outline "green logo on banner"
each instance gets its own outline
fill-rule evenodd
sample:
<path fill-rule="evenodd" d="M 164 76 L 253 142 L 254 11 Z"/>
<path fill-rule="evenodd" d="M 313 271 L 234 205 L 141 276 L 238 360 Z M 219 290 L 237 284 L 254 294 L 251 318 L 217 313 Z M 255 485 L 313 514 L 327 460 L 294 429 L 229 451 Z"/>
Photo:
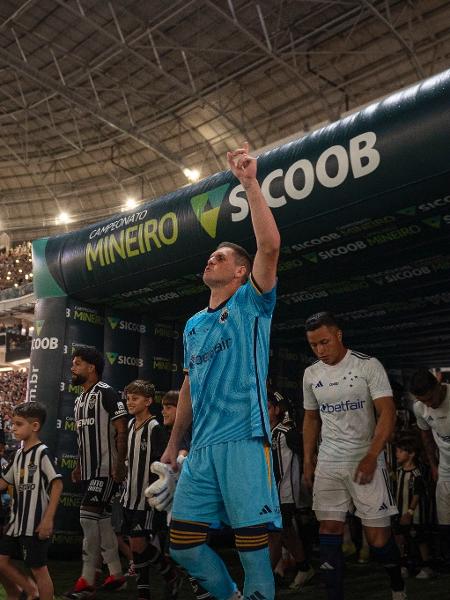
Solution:
<path fill-rule="evenodd" d="M 35 325 L 38 336 L 40 336 L 41 332 L 45 322 L 45 320 L 37 320 L 35 323 Z"/>
<path fill-rule="evenodd" d="M 304 255 L 304 257 L 311 262 L 316 263 L 317 265 L 318 261 L 318 257 L 316 253 L 311 253 Z"/>
<path fill-rule="evenodd" d="M 431 217 L 423 220 L 423 224 L 424 223 L 436 229 L 439 229 L 441 225 L 441 217 L 439 216 L 434 216 L 436 217 Z"/>
<path fill-rule="evenodd" d="M 118 352 L 106 352 L 106 355 L 108 360 L 111 365 L 113 365 L 117 359 L 118 355 Z"/>
<path fill-rule="evenodd" d="M 200 224 L 210 237 L 215 238 L 216 236 L 217 224 L 221 205 L 225 195 L 229 187 L 229 184 L 225 184 L 206 192 L 198 195 L 191 198 L 191 205 Z"/>
<path fill-rule="evenodd" d="M 107 319 L 111 328 L 112 329 L 114 330 L 116 328 L 120 321 L 120 318 L 114 317 L 108 317 Z"/>
<path fill-rule="evenodd" d="M 416 212 L 416 207 L 415 205 L 402 209 L 398 210 L 397 213 L 400 214 L 410 216 L 415 216 Z"/>

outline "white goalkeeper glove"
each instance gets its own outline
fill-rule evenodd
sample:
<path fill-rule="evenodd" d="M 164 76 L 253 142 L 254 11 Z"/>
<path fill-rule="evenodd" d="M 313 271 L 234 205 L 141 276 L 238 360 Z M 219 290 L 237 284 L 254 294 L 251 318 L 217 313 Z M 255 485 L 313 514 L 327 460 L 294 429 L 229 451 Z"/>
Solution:
<path fill-rule="evenodd" d="M 169 465 L 163 463 L 157 462 L 152 463 L 151 468 L 151 472 L 158 475 L 158 480 L 145 489 L 145 494 L 149 506 L 159 511 L 166 511 L 170 510 L 172 504 L 176 486 L 185 456 L 179 456 L 177 460 L 179 470 L 175 473 Z"/>

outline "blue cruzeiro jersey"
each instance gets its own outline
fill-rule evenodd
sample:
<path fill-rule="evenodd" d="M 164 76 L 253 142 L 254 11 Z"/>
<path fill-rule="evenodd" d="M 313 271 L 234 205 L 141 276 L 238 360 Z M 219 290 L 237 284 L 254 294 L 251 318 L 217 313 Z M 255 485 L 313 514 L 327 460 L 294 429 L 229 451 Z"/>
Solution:
<path fill-rule="evenodd" d="M 275 287 L 269 292 L 261 294 L 251 279 L 235 292 L 233 296 L 216 309 L 204 309 L 189 319 L 184 330 L 184 366 L 189 375 L 193 414 L 193 426 L 192 449 L 230 441 L 265 436 L 270 440 L 270 430 L 267 407 L 266 381 L 268 368 L 270 328 L 276 297 Z"/>

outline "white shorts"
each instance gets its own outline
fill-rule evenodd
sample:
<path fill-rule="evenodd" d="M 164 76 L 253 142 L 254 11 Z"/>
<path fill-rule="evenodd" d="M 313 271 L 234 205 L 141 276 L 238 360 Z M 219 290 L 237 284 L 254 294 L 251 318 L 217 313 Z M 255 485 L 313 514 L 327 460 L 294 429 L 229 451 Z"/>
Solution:
<path fill-rule="evenodd" d="M 441 480 L 439 479 L 436 485 L 436 498 L 437 518 L 439 525 L 450 525 L 450 481 Z"/>
<path fill-rule="evenodd" d="M 313 492 L 313 508 L 319 521 L 330 520 L 345 522 L 347 514 L 355 509 L 355 513 L 362 521 L 364 525 L 376 527 L 390 527 L 390 517 L 398 513 L 391 487 L 387 470 L 384 466 L 378 465 L 373 478 L 369 484 L 358 484 L 353 480 L 358 463 L 349 464 L 329 463 L 318 463 L 315 473 Z"/>

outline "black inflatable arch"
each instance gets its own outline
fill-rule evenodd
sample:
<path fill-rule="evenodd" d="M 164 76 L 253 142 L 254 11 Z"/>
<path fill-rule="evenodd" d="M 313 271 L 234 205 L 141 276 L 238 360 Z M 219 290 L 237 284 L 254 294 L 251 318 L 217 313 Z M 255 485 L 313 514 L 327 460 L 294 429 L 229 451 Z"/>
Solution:
<path fill-rule="evenodd" d="M 347 325 L 347 335 L 359 346 L 378 355 L 391 365 L 438 364 L 450 347 L 449 231 L 450 227 L 449 151 L 450 129 L 450 70 L 369 106 L 357 113 L 258 157 L 258 177 L 282 234 L 278 303 L 273 328 L 273 362 L 278 370 L 279 386 L 291 392 L 298 387 L 299 365 L 303 359 L 301 327 L 306 316 L 319 309 L 333 309 Z M 160 391 L 179 385 L 181 373 L 183 317 L 203 306 L 207 295 L 198 275 L 209 252 L 222 240 L 234 241 L 255 250 L 245 194 L 230 172 L 222 172 L 151 202 L 141 204 L 135 211 L 118 215 L 74 232 L 33 242 L 34 285 L 37 297 L 35 334 L 31 356 L 28 398 L 45 403 L 49 413 L 45 436 L 67 478 L 59 524 L 59 543 L 73 540 L 79 494 L 67 482 L 76 454 L 72 404 L 77 390 L 70 385 L 70 349 L 77 344 L 95 345 L 107 356 L 105 379 L 119 389 L 136 376 L 152 377 Z"/>

